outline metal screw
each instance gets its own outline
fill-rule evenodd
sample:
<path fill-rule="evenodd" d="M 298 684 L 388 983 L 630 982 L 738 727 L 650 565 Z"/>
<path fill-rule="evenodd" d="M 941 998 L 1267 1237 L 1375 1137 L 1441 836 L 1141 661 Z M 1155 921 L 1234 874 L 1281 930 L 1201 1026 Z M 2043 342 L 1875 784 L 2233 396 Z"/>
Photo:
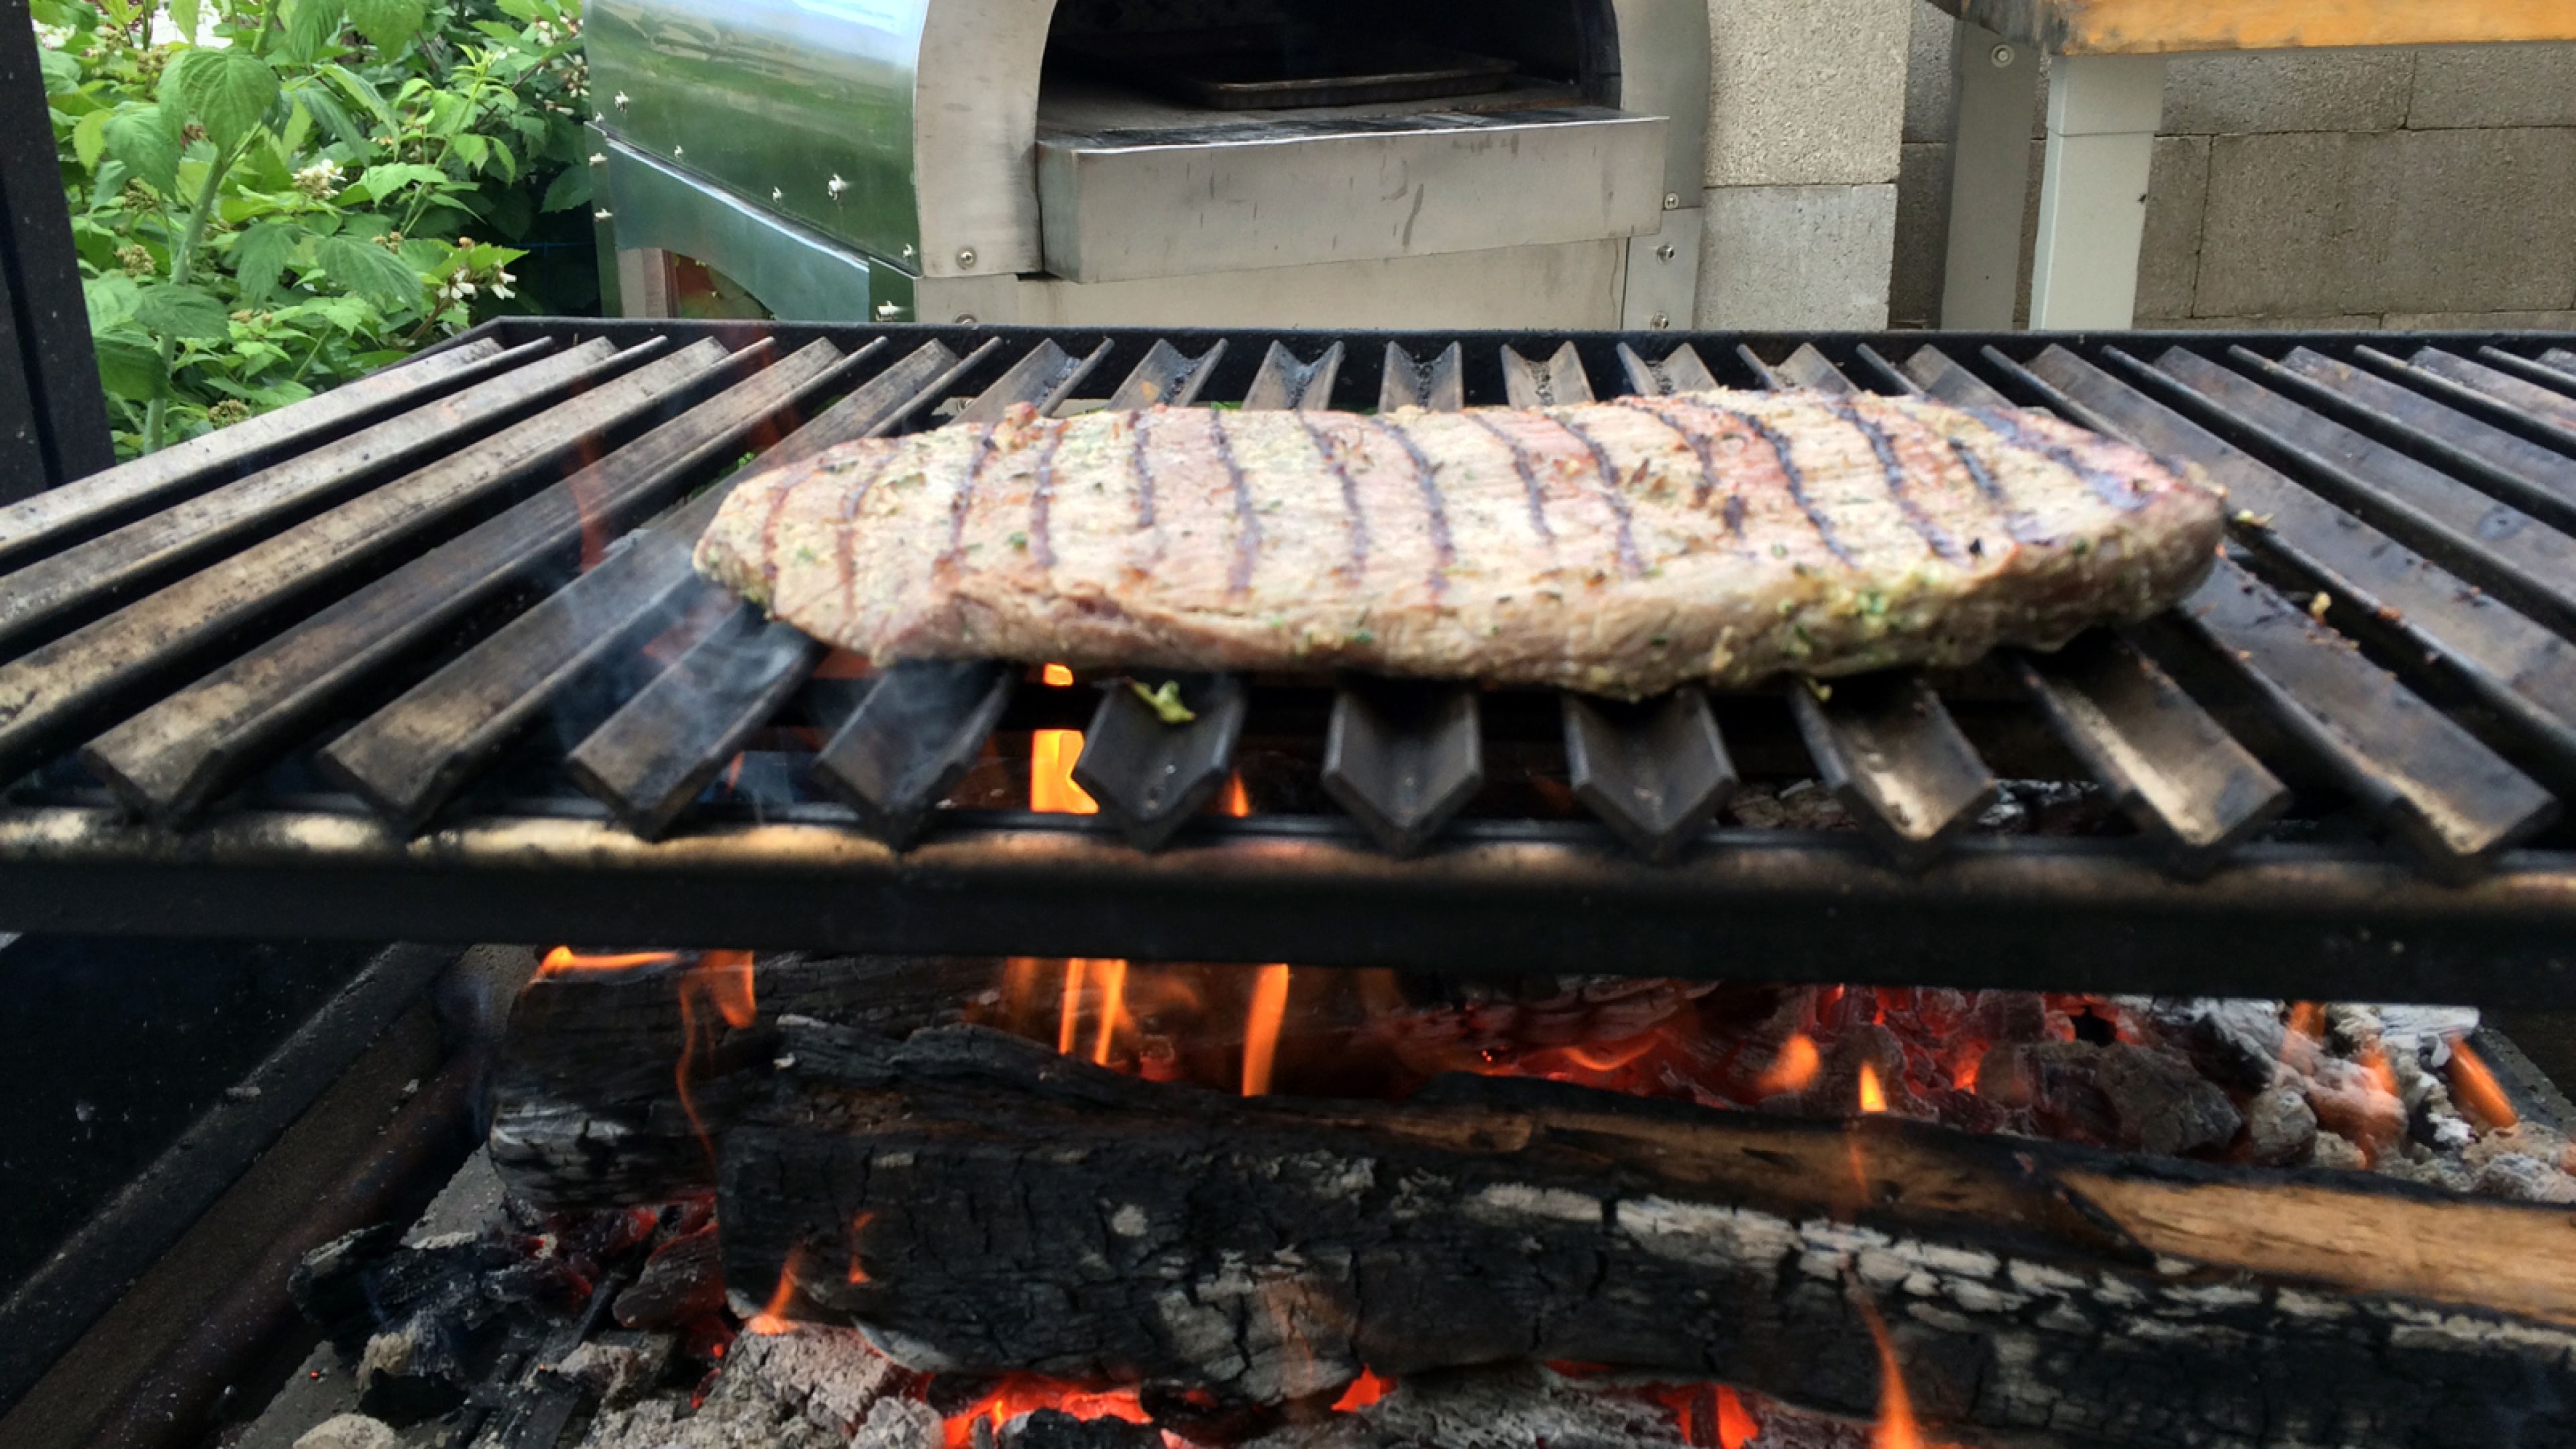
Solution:
<path fill-rule="evenodd" d="M 1669 262 L 1677 256 L 1677 248 L 1668 242 L 1657 246 L 1654 253 L 1659 260 Z"/>
<path fill-rule="evenodd" d="M 1649 319 L 1649 326 L 1653 329 L 1659 330 L 1668 329 L 1671 324 L 1669 316 L 1665 312 L 1659 311 L 1652 314 Z"/>
<path fill-rule="evenodd" d="M 875 317 L 881 321 L 891 321 L 900 316 L 901 308 L 891 301 L 882 301 L 877 304 L 874 310 Z"/>
<path fill-rule="evenodd" d="M 976 264 L 977 254 L 972 247 L 959 248 L 956 254 L 957 264 L 962 268 L 971 268 Z"/>
<path fill-rule="evenodd" d="M 1681 198 L 1678 192 L 1666 192 L 1663 198 L 1663 210 L 1678 210 L 1681 205 Z"/>
<path fill-rule="evenodd" d="M 1990 53 L 1991 63 L 1998 68 L 2007 68 L 2016 62 L 2017 54 L 2010 44 L 1997 44 Z"/>
<path fill-rule="evenodd" d="M 973 326 L 978 324 L 978 319 L 974 313 L 959 313 L 955 319 L 955 325 L 966 326 Z"/>

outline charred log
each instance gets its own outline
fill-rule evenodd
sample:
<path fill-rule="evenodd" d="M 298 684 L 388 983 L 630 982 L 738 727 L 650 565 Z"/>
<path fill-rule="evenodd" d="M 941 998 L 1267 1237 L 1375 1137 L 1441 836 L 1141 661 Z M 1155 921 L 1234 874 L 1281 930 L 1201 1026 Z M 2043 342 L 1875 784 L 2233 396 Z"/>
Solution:
<path fill-rule="evenodd" d="M 2576 1261 L 2562 1251 L 2567 1213 L 2443 1195 L 2347 1174 L 2229 1172 L 2023 1139 L 1983 1138 L 1882 1117 L 1846 1124 L 1707 1110 L 1537 1082 L 1448 1078 L 1404 1105 L 1241 1098 L 1137 1081 L 987 1030 L 933 1029 L 899 1043 L 815 1024 L 786 1022 L 775 1090 L 728 1133 L 719 1205 L 728 1282 L 797 1316 L 858 1322 L 908 1367 L 1206 1388 L 1235 1399 L 1276 1404 L 1331 1396 L 1366 1367 L 1400 1378 L 1461 1365 L 1564 1359 L 1740 1385 L 1823 1413 L 1867 1418 L 1881 1389 L 1871 1313 L 1885 1320 L 1919 1415 L 1958 1434 L 2074 1446 L 2532 1445 L 2576 1436 Z"/>

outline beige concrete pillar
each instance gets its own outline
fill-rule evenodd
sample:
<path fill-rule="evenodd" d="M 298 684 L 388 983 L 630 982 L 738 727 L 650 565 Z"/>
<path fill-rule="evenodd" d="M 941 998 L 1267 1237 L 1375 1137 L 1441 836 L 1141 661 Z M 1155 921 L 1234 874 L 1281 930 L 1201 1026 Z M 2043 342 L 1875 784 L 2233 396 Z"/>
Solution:
<path fill-rule="evenodd" d="M 1715 328 L 1878 328 L 1886 325 L 1912 0 L 1710 0 L 1711 106 L 1697 325 Z"/>

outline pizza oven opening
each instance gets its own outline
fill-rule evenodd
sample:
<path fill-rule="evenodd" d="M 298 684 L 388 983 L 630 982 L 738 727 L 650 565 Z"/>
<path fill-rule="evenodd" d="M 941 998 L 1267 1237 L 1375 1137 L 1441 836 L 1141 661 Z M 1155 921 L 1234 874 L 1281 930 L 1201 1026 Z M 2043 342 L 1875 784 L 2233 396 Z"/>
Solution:
<path fill-rule="evenodd" d="M 606 199 L 599 211 L 619 260 L 620 305 L 632 316 L 693 312 L 818 320 L 1417 326 L 1673 326 L 1688 319 L 1696 286 L 1701 155 L 1707 92 L 1705 8 L 1678 0 L 1397 0 L 1385 6 L 1279 0 L 1070 0 L 1054 6 L 942 0 L 900 17 L 774 1 L 607 0 L 590 29 Z"/>

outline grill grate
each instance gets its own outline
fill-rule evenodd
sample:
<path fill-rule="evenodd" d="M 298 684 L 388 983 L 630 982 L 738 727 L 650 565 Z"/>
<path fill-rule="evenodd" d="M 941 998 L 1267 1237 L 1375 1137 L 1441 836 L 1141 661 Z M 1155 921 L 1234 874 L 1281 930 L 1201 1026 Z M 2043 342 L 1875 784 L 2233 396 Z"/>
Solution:
<path fill-rule="evenodd" d="M 2576 766 L 2576 354 L 2547 337 L 2220 336 L 1408 337 L 509 321 L 369 381 L 0 511 L 0 773 L 20 778 L 0 811 L 0 926 L 843 947 L 1641 971 L 2494 1000 L 2576 999 L 2559 943 L 2576 923 L 2576 857 L 2549 831 Z M 721 494 L 693 491 L 747 453 L 770 465 L 852 438 L 1089 396 L 1111 409 L 1224 400 L 1246 408 L 1560 403 L 1718 385 L 1919 392 L 1968 406 L 2037 405 L 2208 469 L 2241 509 L 2229 556 L 2187 606 L 2149 625 L 1940 679 L 1901 673 L 1737 697 L 1685 690 L 1646 705 L 1386 680 L 1173 679 L 1197 719 L 1167 728 L 1131 693 L 1025 689 L 1017 667 L 910 663 L 868 678 L 690 572 L 688 550 Z M 1097 818 L 979 808 L 996 730 L 1085 729 L 1075 781 L 1101 804 Z M 1980 819 L 2050 769 L 2092 781 L 2132 833 L 2076 840 L 1993 834 Z M 1819 776 L 1858 834 L 1713 825 L 1740 779 Z M 1314 755 L 1303 807 L 1234 821 L 1205 812 L 1231 772 L 1283 737 Z"/>

